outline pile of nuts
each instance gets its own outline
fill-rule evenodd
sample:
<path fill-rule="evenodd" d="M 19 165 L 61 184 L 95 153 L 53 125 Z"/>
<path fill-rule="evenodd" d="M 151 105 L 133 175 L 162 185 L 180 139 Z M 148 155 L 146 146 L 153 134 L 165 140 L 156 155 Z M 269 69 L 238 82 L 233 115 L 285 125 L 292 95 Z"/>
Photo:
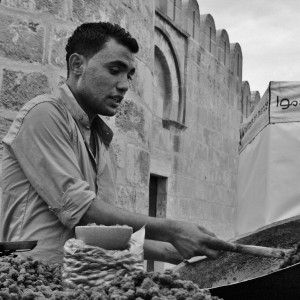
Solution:
<path fill-rule="evenodd" d="M 61 299 L 98 300 L 140 300 L 144 299 L 149 300 L 216 300 L 221 299 L 215 296 L 212 296 L 208 290 L 201 289 L 191 281 L 181 280 L 178 274 L 173 273 L 171 270 L 167 270 L 163 273 L 140 271 L 136 271 L 121 277 L 116 277 L 112 282 L 105 284 L 100 287 L 93 287 L 89 289 L 76 288 L 71 290 L 63 289 L 61 274 L 61 266 L 58 264 L 51 265 L 30 258 L 24 259 L 12 254 L 0 257 L 0 300 L 44 299 L 57 300 Z"/>
<path fill-rule="evenodd" d="M 299 243 L 295 245 L 290 254 L 286 257 L 285 257 L 280 266 L 280 269 L 282 269 L 300 262 L 300 241 Z"/>
<path fill-rule="evenodd" d="M 70 299 L 89 300 L 160 300 L 216 300 L 221 299 L 215 296 L 212 296 L 208 290 L 202 289 L 191 281 L 181 280 L 178 274 L 168 270 L 163 273 L 154 272 L 138 271 L 133 272 L 124 276 L 117 276 L 112 282 L 104 284 L 100 287 L 91 287 L 90 289 L 76 288 L 71 290 L 62 288 L 61 266 L 58 264 L 51 265 L 31 258 L 23 259 L 14 254 L 0 257 L 0 300 L 26 300 L 43 299 L 58 300 L 62 299 L 66 300 Z M 290 255 L 284 259 L 280 269 L 300 262 L 300 241 L 294 248 Z"/>
<path fill-rule="evenodd" d="M 62 291 L 61 278 L 61 269 L 60 265 L 49 265 L 30 258 L 28 259 L 23 259 L 12 254 L 10 255 L 0 257 L 0 299 L 35 299 L 50 298 L 53 292 Z"/>

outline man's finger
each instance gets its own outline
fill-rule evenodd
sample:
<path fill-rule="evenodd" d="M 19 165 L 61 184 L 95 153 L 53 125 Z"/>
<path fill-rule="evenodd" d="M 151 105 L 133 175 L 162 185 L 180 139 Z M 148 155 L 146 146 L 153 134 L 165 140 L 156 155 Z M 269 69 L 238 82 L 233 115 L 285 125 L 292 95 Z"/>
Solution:
<path fill-rule="evenodd" d="M 218 257 L 219 253 L 218 251 L 212 249 L 206 248 L 204 249 L 202 250 L 204 251 L 200 251 L 202 252 L 198 254 L 200 255 L 204 255 L 211 259 L 216 259 Z"/>
<path fill-rule="evenodd" d="M 216 250 L 231 251 L 234 249 L 234 245 L 233 244 L 217 238 L 209 238 L 207 242 L 207 245 L 211 248 Z"/>
<path fill-rule="evenodd" d="M 204 227 L 200 226 L 197 227 L 204 233 L 212 237 L 216 237 L 215 233 L 212 232 L 208 230 Z"/>

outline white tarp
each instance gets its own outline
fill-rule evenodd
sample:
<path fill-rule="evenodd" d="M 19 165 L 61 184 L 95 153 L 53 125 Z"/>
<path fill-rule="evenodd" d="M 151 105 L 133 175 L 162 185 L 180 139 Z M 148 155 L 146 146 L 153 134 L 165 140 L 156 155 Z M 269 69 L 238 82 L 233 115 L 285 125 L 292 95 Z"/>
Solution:
<path fill-rule="evenodd" d="M 294 216 L 300 215 L 300 100 L 300 82 L 270 82 L 269 88 L 263 96 L 253 112 L 241 126 L 240 132 L 241 136 L 239 168 L 238 173 L 238 197 L 236 231 L 237 236 L 248 233 L 268 224 Z"/>

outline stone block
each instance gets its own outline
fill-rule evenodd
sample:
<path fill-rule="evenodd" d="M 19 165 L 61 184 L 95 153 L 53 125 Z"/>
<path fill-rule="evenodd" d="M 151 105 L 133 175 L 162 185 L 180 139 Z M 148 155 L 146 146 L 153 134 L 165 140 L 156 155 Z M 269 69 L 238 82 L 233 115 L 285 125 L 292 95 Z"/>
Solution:
<path fill-rule="evenodd" d="M 2 0 L 1 4 L 2 4 L 7 7 L 20 9 L 31 12 L 45 13 L 49 13 L 57 17 L 61 18 L 65 20 L 67 19 L 67 14 L 66 1 L 56 0 L 6 0 Z"/>
<path fill-rule="evenodd" d="M 209 156 L 208 146 L 207 148 L 207 146 L 200 143 L 198 143 L 193 145 L 194 147 L 194 155 L 192 156 L 194 160 L 198 160 L 200 159 L 207 160 Z"/>
<path fill-rule="evenodd" d="M 209 127 L 218 132 L 222 131 L 221 130 L 221 120 L 219 116 L 215 114 L 217 113 L 216 110 L 210 113 L 209 114 L 209 118 L 210 122 L 208 124 Z"/>
<path fill-rule="evenodd" d="M 73 31 L 73 30 L 65 28 L 58 27 L 55 27 L 51 28 L 51 55 L 50 59 L 51 63 L 52 64 L 58 67 L 63 68 L 61 67 L 67 68 L 66 59 L 66 53 L 65 49 L 67 42 L 68 38 L 72 35 Z"/>
<path fill-rule="evenodd" d="M 134 76 L 133 76 L 131 81 L 129 82 L 130 86 L 130 91 L 136 93 L 138 97 L 140 97 L 142 101 L 144 100 L 146 104 L 150 107 L 152 107 L 153 87 L 153 79 L 154 79 L 150 69 L 146 66 L 144 62 L 141 61 L 137 58 L 135 61 L 135 67 L 136 67 Z"/>
<path fill-rule="evenodd" d="M 115 122 L 116 126 L 120 132 L 126 133 L 132 136 L 137 138 L 143 142 L 146 142 L 147 132 L 145 116 L 143 108 L 139 105 L 129 99 L 124 99 L 121 104 L 117 113 L 115 117 Z"/>
<path fill-rule="evenodd" d="M 39 72 L 23 73 L 25 72 L 4 69 L 2 82 L 2 86 L 0 96 L 0 107 L 7 109 L 14 110 L 19 110 L 25 103 L 33 98 L 38 95 L 52 93 L 49 85 L 48 78 L 43 74 Z"/>
<path fill-rule="evenodd" d="M 3 147 L 2 144 L 2 140 L 6 134 L 13 121 L 16 116 L 17 113 L 13 111 L 3 110 L 5 109 L 0 109 L 0 161 L 2 158 L 2 151 Z"/>
<path fill-rule="evenodd" d="M 225 206 L 233 206 L 233 202 L 234 203 L 229 190 L 227 187 L 219 187 L 215 190 L 217 190 L 215 201 L 217 203 L 221 204 Z"/>
<path fill-rule="evenodd" d="M 219 186 L 220 185 L 226 188 L 227 184 L 226 172 L 214 166 L 212 166 L 209 168 L 208 177 L 208 181 L 215 184 Z"/>
<path fill-rule="evenodd" d="M 205 200 L 207 199 L 206 194 L 207 196 L 207 183 L 206 183 L 203 181 L 195 178 L 196 183 L 194 188 L 195 192 L 195 200 L 197 200 L 197 204 L 199 200 Z M 196 215 L 196 209 L 194 214 Z"/>
<path fill-rule="evenodd" d="M 127 186 L 119 185 L 117 198 L 116 205 L 121 208 L 128 210 L 132 212 L 135 212 L 147 215 L 149 214 L 148 192 L 148 190 L 144 188 L 139 187 L 139 188 L 126 185 Z"/>
<path fill-rule="evenodd" d="M 115 159 L 118 169 L 123 169 L 125 166 L 125 158 L 126 152 L 124 140 L 120 138 L 114 137 L 114 138 L 112 141 L 111 146 L 112 148 L 114 153 Z"/>
<path fill-rule="evenodd" d="M 204 128 L 203 131 L 204 140 L 206 145 L 209 147 L 218 148 L 216 149 L 220 148 L 220 147 L 222 140 L 221 136 L 216 132 L 208 128 Z"/>
<path fill-rule="evenodd" d="M 139 213 L 147 215 L 149 214 L 149 192 L 148 187 L 144 187 L 135 189 L 136 195 L 136 201 L 135 199 L 136 205 L 136 212 Z"/>
<path fill-rule="evenodd" d="M 19 17 L 0 14 L 0 53 L 5 57 L 15 60 L 42 63 L 43 59 L 44 30 L 40 23 L 35 20 L 28 18 L 19 18 Z"/>
<path fill-rule="evenodd" d="M 176 174 L 180 174 L 184 173 L 185 161 L 185 159 L 178 155 L 174 156 L 172 163 L 172 171 Z"/>
<path fill-rule="evenodd" d="M 216 220 L 218 222 L 224 222 L 224 216 L 222 212 L 224 209 L 221 205 L 214 203 L 210 203 L 210 216 L 211 220 Z"/>
<path fill-rule="evenodd" d="M 134 0 L 123 0 L 123 5 L 128 8 L 136 15 L 136 14 L 140 14 L 145 21 L 150 24 L 153 22 L 154 6 L 152 1 L 146 0 L 142 0 L 138 1 Z"/>
<path fill-rule="evenodd" d="M 230 170 L 234 173 L 237 173 L 238 172 L 239 160 L 238 156 L 234 156 L 230 155 L 228 158 L 228 162 L 229 170 Z"/>
<path fill-rule="evenodd" d="M 175 194 L 176 190 L 176 177 L 177 177 L 174 173 L 173 171 L 168 177 L 167 194 L 168 192 L 168 206 L 169 204 L 169 197 L 171 197 Z"/>
<path fill-rule="evenodd" d="M 214 186 L 214 188 L 212 190 L 211 197 L 212 197 L 211 201 L 215 203 L 217 203 L 223 205 L 227 205 L 226 198 L 226 194 L 228 189 L 227 187 L 219 186 Z"/>
<path fill-rule="evenodd" d="M 230 189 L 237 192 L 237 174 L 235 173 L 229 173 L 229 185 Z"/>
<path fill-rule="evenodd" d="M 222 215 L 222 220 L 227 223 L 230 224 L 231 222 L 229 221 L 236 219 L 234 218 L 235 212 L 235 211 L 234 207 L 223 206 L 221 211 Z"/>
<path fill-rule="evenodd" d="M 166 15 L 172 20 L 174 20 L 174 7 L 173 0 L 167 0 L 167 8 Z"/>
<path fill-rule="evenodd" d="M 118 207 L 134 212 L 137 210 L 135 208 L 136 204 L 136 193 L 135 189 L 132 188 L 127 186 L 119 186 L 116 204 Z"/>
<path fill-rule="evenodd" d="M 180 8 L 176 7 L 175 6 L 174 13 L 174 20 L 177 26 L 181 27 L 183 26 L 182 23 L 183 25 L 182 10 Z"/>
<path fill-rule="evenodd" d="M 146 104 L 150 107 L 151 107 L 152 100 L 153 94 L 153 75 L 151 69 L 145 67 L 144 72 L 142 77 L 143 79 L 143 95 L 142 97 Z"/>
<path fill-rule="evenodd" d="M 221 151 L 213 149 L 209 149 L 211 150 L 208 153 L 208 157 L 209 161 L 215 165 L 217 167 L 223 170 L 228 170 L 229 166 L 229 158 L 228 153 Z"/>
<path fill-rule="evenodd" d="M 180 214 L 180 218 L 184 219 L 184 220 L 188 221 L 190 220 L 192 215 L 193 215 L 192 208 L 192 200 L 188 198 L 182 197 L 180 199 L 179 208 Z"/>
<path fill-rule="evenodd" d="M 190 156 L 189 163 L 189 169 L 188 171 L 190 176 L 198 180 L 208 180 L 208 172 L 209 168 L 208 163 L 206 160 L 200 158 L 196 159 L 194 159 L 191 157 Z"/>
<path fill-rule="evenodd" d="M 208 201 L 203 200 L 205 201 L 200 200 L 202 201 L 198 201 L 199 209 L 197 210 L 197 214 L 199 217 L 197 223 L 202 223 L 203 219 L 205 221 L 211 220 L 211 214 L 212 216 L 211 209 L 211 203 Z"/>
<path fill-rule="evenodd" d="M 236 192 L 231 190 L 227 190 L 226 195 L 225 193 L 225 197 L 226 201 L 224 201 L 224 204 L 228 206 L 235 207 L 236 207 L 237 196 Z"/>
<path fill-rule="evenodd" d="M 197 105 L 197 121 L 198 125 L 199 123 L 205 126 L 208 124 L 208 117 L 209 117 L 208 113 L 206 109 L 201 106 L 203 105 L 199 105 L 198 107 Z M 200 98 L 199 96 L 198 100 L 198 102 Z"/>
<path fill-rule="evenodd" d="M 107 21 L 109 20 L 108 11 L 110 7 L 109 5 L 109 1 L 107 0 L 102 1 L 94 0 L 87 1 L 81 0 L 73 0 L 72 11 L 72 20 L 78 23 L 91 22 L 103 21 Z M 117 2 L 115 1 L 110 1 L 113 2 Z M 114 21 L 116 20 L 111 20 Z"/>
<path fill-rule="evenodd" d="M 176 193 L 178 197 L 183 198 L 181 197 L 188 198 L 193 198 L 195 195 L 195 191 L 194 189 L 195 183 L 194 179 L 190 178 L 186 176 L 177 176 L 176 183 Z"/>
<path fill-rule="evenodd" d="M 158 149 L 159 149 L 166 152 L 171 151 L 172 147 L 172 142 L 171 137 L 169 131 L 163 128 L 162 129 L 160 124 L 160 126 L 155 126 L 154 124 L 151 134 L 152 138 L 151 139 L 151 147 Z"/>
<path fill-rule="evenodd" d="M 130 185 L 135 185 L 148 186 L 149 182 L 150 159 L 150 157 L 149 153 L 144 150 L 139 148 L 134 145 L 128 145 L 127 147 L 126 166 L 126 178 Z"/>
<path fill-rule="evenodd" d="M 180 136 L 176 135 L 174 135 L 173 138 L 173 151 L 176 152 L 180 152 L 181 142 Z"/>
<path fill-rule="evenodd" d="M 137 57 L 142 61 L 149 67 L 153 66 L 154 56 L 153 46 L 154 34 L 153 23 L 146 23 L 144 19 L 140 17 L 135 17 L 132 13 L 131 18 L 126 19 L 127 24 L 126 27 L 127 29 L 131 34 L 137 41 L 139 45 L 139 52 L 137 53 Z"/>
<path fill-rule="evenodd" d="M 166 217 L 172 219 L 178 219 L 180 215 L 179 213 L 180 209 L 178 205 L 178 199 L 174 196 L 172 195 L 171 197 L 169 194 L 167 206 Z"/>

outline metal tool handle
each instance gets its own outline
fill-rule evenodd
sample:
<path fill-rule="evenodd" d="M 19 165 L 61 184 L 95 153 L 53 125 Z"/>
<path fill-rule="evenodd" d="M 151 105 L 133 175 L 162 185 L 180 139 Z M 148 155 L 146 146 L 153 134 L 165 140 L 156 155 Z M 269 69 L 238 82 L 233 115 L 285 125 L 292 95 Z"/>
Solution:
<path fill-rule="evenodd" d="M 276 258 L 283 258 L 287 255 L 288 255 L 291 250 L 289 249 L 272 248 L 268 247 L 249 245 L 244 245 L 235 243 L 231 243 L 233 248 L 228 250 L 228 251 L 240 253 L 244 254 L 248 254 L 265 257 Z"/>

